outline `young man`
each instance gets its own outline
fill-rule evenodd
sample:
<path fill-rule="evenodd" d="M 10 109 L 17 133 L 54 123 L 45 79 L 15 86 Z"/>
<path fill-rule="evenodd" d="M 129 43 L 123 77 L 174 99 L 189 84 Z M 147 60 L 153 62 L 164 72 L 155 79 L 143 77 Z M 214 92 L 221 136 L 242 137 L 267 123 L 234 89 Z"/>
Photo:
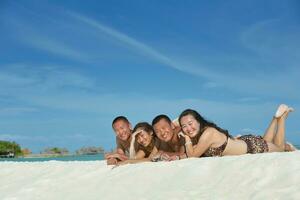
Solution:
<path fill-rule="evenodd" d="M 131 140 L 132 128 L 131 124 L 130 123 L 126 117 L 122 116 L 119 116 L 114 119 L 112 123 L 112 127 L 116 135 L 116 141 L 117 147 L 115 151 L 116 152 L 106 154 L 105 157 L 106 160 L 108 165 L 113 165 L 118 163 L 116 162 L 127 160 L 129 155 L 129 149 Z"/>
<path fill-rule="evenodd" d="M 186 158 L 185 149 L 184 147 L 185 141 L 183 137 L 178 136 L 178 134 L 181 130 L 181 129 L 178 123 L 174 122 L 172 122 L 168 116 L 164 115 L 158 115 L 153 119 L 152 124 L 153 128 L 158 139 L 152 152 L 150 156 L 151 157 L 157 157 L 157 155 L 160 155 L 160 158 L 163 158 L 167 160 L 173 160 Z"/>

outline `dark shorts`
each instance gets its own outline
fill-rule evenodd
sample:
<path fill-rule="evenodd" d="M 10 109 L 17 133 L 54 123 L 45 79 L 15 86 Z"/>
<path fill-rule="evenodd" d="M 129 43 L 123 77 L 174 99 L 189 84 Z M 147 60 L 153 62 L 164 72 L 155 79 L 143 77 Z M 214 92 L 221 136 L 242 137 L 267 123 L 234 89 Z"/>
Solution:
<path fill-rule="evenodd" d="M 239 139 L 244 140 L 247 145 L 247 153 L 251 153 L 252 154 L 268 152 L 268 147 L 267 143 L 261 136 L 249 135 L 244 135 L 238 138 Z"/>

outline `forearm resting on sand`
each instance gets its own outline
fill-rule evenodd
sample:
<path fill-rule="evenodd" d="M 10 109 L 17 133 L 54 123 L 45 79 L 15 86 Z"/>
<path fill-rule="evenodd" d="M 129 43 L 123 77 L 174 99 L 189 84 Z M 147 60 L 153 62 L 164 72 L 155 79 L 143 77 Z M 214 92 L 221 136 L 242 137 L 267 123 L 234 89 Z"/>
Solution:
<path fill-rule="evenodd" d="M 168 161 L 178 160 L 186 158 L 186 154 L 183 152 L 168 152 L 160 151 L 153 157 L 159 157 L 163 160 Z"/>
<path fill-rule="evenodd" d="M 110 153 L 105 155 L 105 159 L 108 159 L 106 160 L 113 158 L 120 159 L 118 160 L 124 161 L 122 160 L 127 160 L 128 158 L 126 155 L 118 153 Z"/>

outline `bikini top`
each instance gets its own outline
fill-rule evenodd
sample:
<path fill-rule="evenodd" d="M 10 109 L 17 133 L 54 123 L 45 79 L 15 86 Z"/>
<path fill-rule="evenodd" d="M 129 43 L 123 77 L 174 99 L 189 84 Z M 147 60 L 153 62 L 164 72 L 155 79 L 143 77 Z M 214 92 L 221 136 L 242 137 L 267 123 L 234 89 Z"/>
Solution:
<path fill-rule="evenodd" d="M 230 137 L 230 135 L 224 135 L 227 137 L 226 141 L 220 146 L 218 147 L 211 147 L 206 150 L 206 152 L 200 157 L 204 156 L 202 157 L 207 157 L 222 156 L 222 154 L 225 149 L 227 145 L 228 141 L 228 137 Z M 191 139 L 193 145 L 196 145 L 198 142 L 201 136 L 199 133 L 196 137 L 192 138 Z"/>
<path fill-rule="evenodd" d="M 221 146 L 217 147 L 214 147 L 216 148 L 212 147 L 208 148 L 207 150 L 204 154 L 204 156 L 211 157 L 218 156 L 222 156 L 222 154 L 226 147 L 228 142 L 228 136 L 226 140 Z"/>

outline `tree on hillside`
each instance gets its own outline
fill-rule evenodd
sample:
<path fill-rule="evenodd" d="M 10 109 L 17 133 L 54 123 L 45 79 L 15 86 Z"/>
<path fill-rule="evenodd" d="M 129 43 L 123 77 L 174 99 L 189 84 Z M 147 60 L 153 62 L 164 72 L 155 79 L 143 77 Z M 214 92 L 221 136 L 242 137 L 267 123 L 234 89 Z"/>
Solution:
<path fill-rule="evenodd" d="M 101 147 L 97 147 L 91 146 L 93 147 L 83 147 L 76 151 L 76 154 L 81 155 L 93 154 L 97 154 L 104 153 L 104 149 Z"/>
<path fill-rule="evenodd" d="M 26 148 L 25 148 L 21 150 L 23 155 L 25 156 L 31 154 L 32 153 L 30 149 Z"/>
<path fill-rule="evenodd" d="M 0 155 L 4 155 L 3 156 L 10 154 L 13 154 L 14 156 L 18 156 L 22 155 L 22 153 L 20 145 L 15 142 L 4 141 L 0 141 Z"/>
<path fill-rule="evenodd" d="M 69 152 L 66 148 L 52 147 L 48 148 L 47 148 L 41 153 L 50 154 L 54 154 L 67 155 Z"/>

